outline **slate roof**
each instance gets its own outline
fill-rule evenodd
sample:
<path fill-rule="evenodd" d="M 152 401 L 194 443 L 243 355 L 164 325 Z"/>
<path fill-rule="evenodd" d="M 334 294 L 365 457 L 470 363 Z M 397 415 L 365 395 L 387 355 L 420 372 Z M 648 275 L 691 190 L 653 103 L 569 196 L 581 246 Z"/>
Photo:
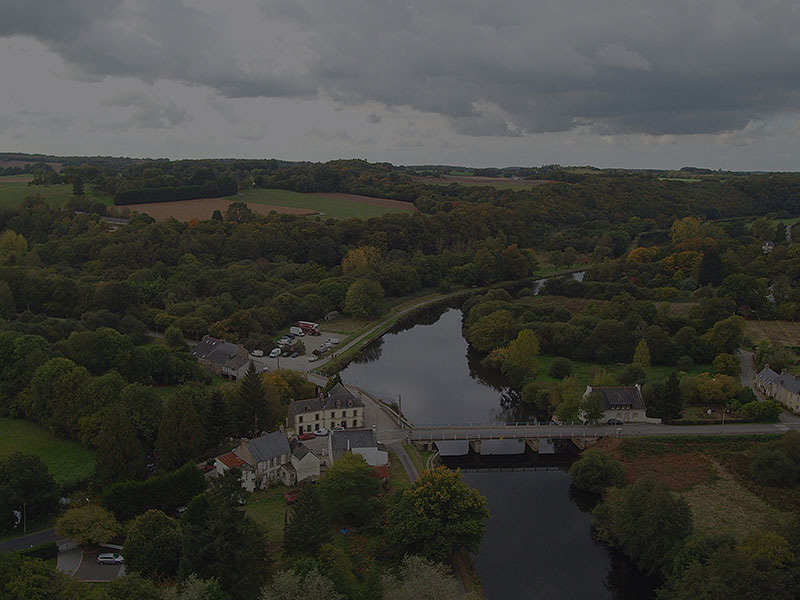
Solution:
<path fill-rule="evenodd" d="M 203 360 L 207 360 L 216 364 L 223 365 L 237 355 L 239 349 L 238 345 L 208 336 L 206 336 L 193 350 L 192 354 Z"/>
<path fill-rule="evenodd" d="M 293 438 L 289 444 L 291 451 L 292 455 L 296 457 L 299 460 L 301 460 L 307 455 L 311 452 L 304 444 L 295 438 Z"/>
<path fill-rule="evenodd" d="M 758 373 L 758 378 L 766 383 L 773 383 L 779 379 L 781 376 L 767 365 Z"/>
<path fill-rule="evenodd" d="M 645 403 L 638 388 L 632 386 L 618 387 L 592 387 L 591 391 L 601 393 L 603 398 L 603 403 L 606 410 L 635 409 L 646 409 Z"/>
<path fill-rule="evenodd" d="M 341 431 L 335 431 L 331 433 L 331 444 L 333 449 L 348 450 L 346 449 L 360 448 L 377 447 L 377 441 L 375 432 L 371 429 L 352 429 Z"/>
<path fill-rule="evenodd" d="M 800 394 L 800 379 L 788 373 L 782 373 L 778 376 L 777 383 L 790 392 L 794 394 Z"/>
<path fill-rule="evenodd" d="M 257 463 L 263 462 L 290 452 L 289 444 L 284 433 L 280 431 L 276 431 L 253 439 L 248 442 L 248 447 Z"/>
<path fill-rule="evenodd" d="M 364 407 L 363 402 L 352 394 L 341 384 L 337 383 L 329 392 L 327 396 L 323 397 L 322 395 L 309 399 L 292 401 L 288 408 L 288 415 L 291 423 L 295 416 L 312 412 L 321 412 L 325 410 L 331 410 L 339 408 L 349 408 Z"/>

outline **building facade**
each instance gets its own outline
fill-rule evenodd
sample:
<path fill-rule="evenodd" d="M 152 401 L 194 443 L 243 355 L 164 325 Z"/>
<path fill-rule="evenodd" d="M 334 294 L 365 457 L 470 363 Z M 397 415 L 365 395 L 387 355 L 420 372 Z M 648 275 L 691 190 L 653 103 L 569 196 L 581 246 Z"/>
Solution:
<path fill-rule="evenodd" d="M 290 403 L 288 410 L 287 429 L 298 435 L 305 433 L 312 433 L 323 428 L 330 430 L 335 428 L 356 429 L 364 426 L 364 403 L 352 394 L 341 384 L 336 384 L 326 396 L 322 394 L 315 398 L 294 401 Z"/>

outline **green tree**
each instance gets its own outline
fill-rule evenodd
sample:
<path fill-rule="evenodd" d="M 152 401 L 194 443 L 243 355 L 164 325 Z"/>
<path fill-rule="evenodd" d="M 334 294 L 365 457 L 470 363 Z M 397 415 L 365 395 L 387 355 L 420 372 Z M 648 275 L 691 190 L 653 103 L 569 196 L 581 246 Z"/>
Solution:
<path fill-rule="evenodd" d="M 633 357 L 633 364 L 637 365 L 644 369 L 651 367 L 651 361 L 650 350 L 646 340 L 643 338 L 638 344 L 635 349 Z"/>
<path fill-rule="evenodd" d="M 458 582 L 444 565 L 430 561 L 420 556 L 406 556 L 396 573 L 392 572 L 387 573 L 383 579 L 384 594 L 382 600 L 466 600 L 471 597 L 462 593 Z"/>
<path fill-rule="evenodd" d="M 537 369 L 537 360 L 540 348 L 539 339 L 535 332 L 529 329 L 523 329 L 517 336 L 508 346 L 506 350 L 506 357 L 508 362 L 512 365 L 515 370 L 519 370 L 533 376 Z"/>
<path fill-rule="evenodd" d="M 230 429 L 230 419 L 227 405 L 221 390 L 218 388 L 214 388 L 211 393 L 209 402 L 206 410 L 205 427 L 205 448 L 216 450 L 221 441 L 229 435 Z"/>
<path fill-rule="evenodd" d="M 397 553 L 418 554 L 435 561 L 442 561 L 455 551 L 477 552 L 484 533 L 489 515 L 486 500 L 478 491 L 471 488 L 462 480 L 460 473 L 451 471 L 443 466 L 424 472 L 412 486 L 393 496 L 388 515 L 388 537 Z"/>
<path fill-rule="evenodd" d="M 793 460 L 777 447 L 766 446 L 758 449 L 751 462 L 750 469 L 752 480 L 761 485 L 779 487 L 793 487 L 798 479 L 798 467 Z"/>
<path fill-rule="evenodd" d="M 559 356 L 553 360 L 548 370 L 548 374 L 552 377 L 557 379 L 561 379 L 573 375 L 573 369 L 571 361 L 567 358 Z"/>
<path fill-rule="evenodd" d="M 198 415 L 190 399 L 178 394 L 167 403 L 159 430 L 155 448 L 155 457 L 159 469 L 163 471 L 170 471 L 178 468 L 187 462 L 195 460 L 203 446 L 203 433 Z"/>
<path fill-rule="evenodd" d="M 464 333 L 466 338 L 474 348 L 482 352 L 489 352 L 497 348 L 508 345 L 515 337 L 518 330 L 512 312 L 503 309 L 495 311 L 482 317 Z"/>
<path fill-rule="evenodd" d="M 119 526 L 111 513 L 99 505 L 85 505 L 85 506 L 69 509 L 64 514 L 57 522 L 56 529 L 59 535 L 73 540 L 83 545 L 94 545 L 106 543 L 117 535 Z"/>
<path fill-rule="evenodd" d="M 12 290 L 11 289 L 7 282 L 0 280 L 0 318 L 7 319 L 13 318 L 16 314 L 16 307 Z"/>
<path fill-rule="evenodd" d="M 235 402 L 235 417 L 237 434 L 241 435 L 250 432 L 257 433 L 256 421 L 265 426 L 269 425 L 268 421 L 266 397 L 262 377 L 257 373 L 254 363 L 251 361 L 241 382 Z"/>
<path fill-rule="evenodd" d="M 621 463 L 607 453 L 597 450 L 591 450 L 584 453 L 580 460 L 574 463 L 570 469 L 572 484 L 578 489 L 599 495 L 603 494 L 608 487 L 623 487 L 625 480 L 625 474 Z"/>
<path fill-rule="evenodd" d="M 154 584 L 137 573 L 131 573 L 103 585 L 106 600 L 163 600 L 160 590 Z"/>
<path fill-rule="evenodd" d="M 177 572 L 180 555 L 179 551 L 181 539 L 177 523 L 160 510 L 149 510 L 133 520 L 128 529 L 125 545 L 126 568 L 130 571 L 135 571 L 148 578 L 159 580 L 174 576 Z"/>
<path fill-rule="evenodd" d="M 187 347 L 186 344 L 183 333 L 180 328 L 175 325 L 170 325 L 166 330 L 164 336 L 164 341 L 170 349 L 178 351 L 185 351 Z"/>
<path fill-rule="evenodd" d="M 554 386 L 551 391 L 551 403 L 555 408 L 554 414 L 561 422 L 566 423 L 578 421 L 580 415 L 583 402 L 583 389 L 574 376 L 570 376 L 563 379 Z"/>
<path fill-rule="evenodd" d="M 707 333 L 702 336 L 708 343 L 712 351 L 716 355 L 723 353 L 733 354 L 741 344 L 743 339 L 744 319 L 737 316 L 732 316 L 717 322 L 713 326 Z"/>
<path fill-rule="evenodd" d="M 319 491 L 322 502 L 330 518 L 334 521 L 360 525 L 368 522 L 376 516 L 379 508 L 377 497 L 380 491 L 380 484 L 374 476 L 373 471 L 361 455 L 354 453 L 346 453 L 326 471 L 325 477 L 319 483 Z"/>
<path fill-rule="evenodd" d="M 296 501 L 291 505 L 289 521 L 284 534 L 284 548 L 288 554 L 307 554 L 315 557 L 322 545 L 330 541 L 329 523 L 325 516 L 325 512 L 316 487 L 307 485 L 302 488 Z"/>
<path fill-rule="evenodd" d="M 370 317 L 375 316 L 380 313 L 384 298 L 384 291 L 378 282 L 370 279 L 358 279 L 349 286 L 346 296 L 344 310 L 348 315 L 356 317 Z"/>
<path fill-rule="evenodd" d="M 716 356 L 713 361 L 713 365 L 717 373 L 728 375 L 734 377 L 738 377 L 741 370 L 741 365 L 739 359 L 732 354 L 726 353 L 721 353 Z"/>
<path fill-rule="evenodd" d="M 701 286 L 709 285 L 718 286 L 722 283 L 722 261 L 717 251 L 713 248 L 705 251 L 699 266 L 698 275 L 698 281 Z"/>
<path fill-rule="evenodd" d="M 24 512 L 28 522 L 34 522 L 53 514 L 58 510 L 59 489 L 53 477 L 39 456 L 15 452 L 0 461 L 0 531 L 9 531 L 14 528 L 15 522 L 14 511 Z"/>
<path fill-rule="evenodd" d="M 648 402 L 647 415 L 654 418 L 660 418 L 664 420 L 679 419 L 682 415 L 683 405 L 681 397 L 680 382 L 674 370 L 665 383 L 652 384 L 653 394 L 652 400 Z M 643 389 L 643 396 L 645 393 L 646 385 Z"/>
<path fill-rule="evenodd" d="M 314 569 L 303 575 L 292 571 L 280 571 L 274 575 L 273 581 L 262 590 L 260 600 L 345 600 L 343 596 L 335 590 L 333 582 Z"/>
<path fill-rule="evenodd" d="M 107 411 L 97 441 L 98 447 L 96 455 L 95 482 L 97 489 L 105 489 L 115 482 L 142 478 L 147 474 L 146 459 L 144 451 L 126 410 L 121 404 L 113 404 Z"/>
<path fill-rule="evenodd" d="M 193 499 L 181 519 L 182 547 L 179 576 L 186 578 L 193 573 L 204 579 L 216 579 L 224 591 L 237 600 L 254 597 L 264 582 L 268 563 L 267 548 L 267 536 L 261 527 L 236 506 L 221 496 L 201 494 Z"/>
<path fill-rule="evenodd" d="M 25 558 L 16 553 L 0 554 L 0 597 L 4 600 L 83 600 L 86 596 L 85 584 L 71 581 L 68 577 L 41 560 Z"/>
<path fill-rule="evenodd" d="M 206 580 L 198 578 L 195 574 L 191 574 L 187 579 L 176 586 L 163 591 L 163 600 L 230 600 L 230 596 L 223 591 L 219 583 L 216 579 L 210 579 Z"/>
<path fill-rule="evenodd" d="M 674 556 L 692 530 L 691 510 L 685 500 L 673 495 L 665 484 L 651 479 L 641 479 L 623 488 L 611 488 L 604 502 L 594 510 L 594 524 L 599 536 L 610 544 L 619 548 L 636 563 L 642 570 L 655 575 L 669 573 Z"/>
<path fill-rule="evenodd" d="M 583 419 L 584 420 L 591 423 L 595 423 L 603 418 L 605 414 L 605 404 L 603 395 L 598 392 L 591 392 L 586 398 L 582 400 L 580 407 L 580 412 Z"/>

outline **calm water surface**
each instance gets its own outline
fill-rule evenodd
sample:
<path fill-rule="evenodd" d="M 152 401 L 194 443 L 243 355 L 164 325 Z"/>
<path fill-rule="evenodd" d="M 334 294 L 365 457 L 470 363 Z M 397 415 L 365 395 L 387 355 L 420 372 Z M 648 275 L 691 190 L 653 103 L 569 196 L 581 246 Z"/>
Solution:
<path fill-rule="evenodd" d="M 457 309 L 432 309 L 421 317 L 421 322 L 408 329 L 388 333 L 369 345 L 357 360 L 342 371 L 343 381 L 355 384 L 387 401 L 396 401 L 401 396 L 403 413 L 413 424 L 452 424 L 483 423 L 512 420 L 525 420 L 528 416 L 518 414 L 513 398 L 496 373 L 479 365 L 480 355 L 470 350 L 461 333 L 462 313 Z"/>

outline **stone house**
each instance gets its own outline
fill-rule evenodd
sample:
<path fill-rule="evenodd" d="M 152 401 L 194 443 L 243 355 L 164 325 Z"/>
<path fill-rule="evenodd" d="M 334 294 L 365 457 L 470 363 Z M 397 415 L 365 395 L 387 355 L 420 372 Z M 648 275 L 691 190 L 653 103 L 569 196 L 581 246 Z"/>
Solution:
<path fill-rule="evenodd" d="M 280 470 L 282 466 L 290 462 L 291 450 L 285 434 L 281 431 L 275 431 L 250 440 L 243 439 L 238 447 L 232 452 L 254 469 L 255 487 L 262 488 L 272 482 L 280 479 Z"/>
<path fill-rule="evenodd" d="M 290 486 L 300 483 L 306 480 L 318 480 L 320 476 L 320 459 L 301 442 L 294 437 L 289 443 L 290 451 L 290 461 L 281 466 L 280 475 L 281 479 L 285 485 Z"/>
<path fill-rule="evenodd" d="M 328 441 L 328 455 L 332 465 L 346 453 L 350 452 L 362 455 L 369 465 L 375 467 L 380 467 L 388 465 L 388 452 L 380 449 L 374 429 L 360 429 L 356 430 L 335 431 L 330 434 Z"/>
<path fill-rule="evenodd" d="M 317 397 L 309 399 L 292 401 L 288 408 L 287 429 L 297 435 L 313 432 L 323 428 L 330 430 L 339 427 L 346 429 L 360 428 L 364 426 L 364 402 L 351 394 L 342 384 L 338 383 L 325 395 L 321 394 Z"/>
<path fill-rule="evenodd" d="M 647 423 L 661 423 L 660 419 L 646 417 L 646 405 L 641 392 L 641 385 L 631 386 L 597 387 L 587 386 L 583 396 L 584 399 L 594 392 L 600 393 L 602 401 L 604 414 L 599 422 L 606 422 L 612 418 L 626 423 L 630 422 Z"/>
<path fill-rule="evenodd" d="M 800 378 L 788 373 L 785 369 L 779 374 L 767 365 L 756 375 L 755 382 L 755 387 L 765 395 L 776 400 L 793 412 L 800 413 Z"/>
<path fill-rule="evenodd" d="M 250 360 L 247 350 L 242 346 L 209 336 L 205 336 L 192 352 L 200 365 L 217 375 L 233 380 L 237 380 L 243 377 L 247 370 Z"/>

